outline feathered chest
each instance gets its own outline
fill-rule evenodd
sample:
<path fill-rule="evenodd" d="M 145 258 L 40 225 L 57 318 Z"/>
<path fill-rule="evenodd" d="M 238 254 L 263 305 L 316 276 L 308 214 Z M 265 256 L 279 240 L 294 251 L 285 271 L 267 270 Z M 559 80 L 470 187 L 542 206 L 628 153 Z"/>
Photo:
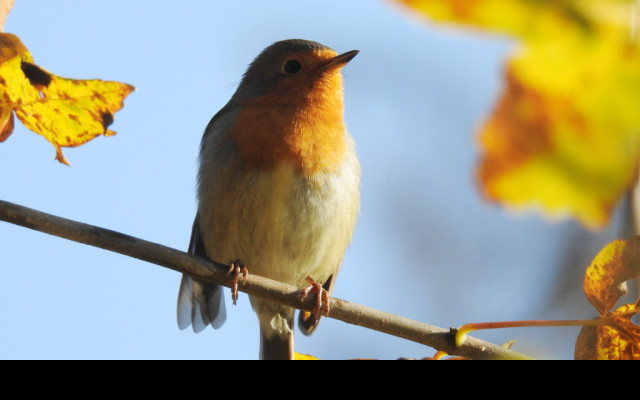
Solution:
<path fill-rule="evenodd" d="M 347 150 L 346 133 L 343 117 L 343 107 L 341 87 L 335 87 L 329 82 L 324 82 L 300 93 L 290 92 L 283 94 L 273 93 L 244 102 L 230 128 L 230 132 L 237 145 L 241 157 L 249 164 L 257 167 L 270 169 L 285 161 L 291 162 L 306 176 L 321 172 L 335 171 L 343 160 Z"/>

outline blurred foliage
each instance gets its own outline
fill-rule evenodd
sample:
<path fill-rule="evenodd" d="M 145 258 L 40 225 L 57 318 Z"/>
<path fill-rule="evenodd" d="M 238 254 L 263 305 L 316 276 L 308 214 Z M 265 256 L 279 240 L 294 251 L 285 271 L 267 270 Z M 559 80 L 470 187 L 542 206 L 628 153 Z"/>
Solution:
<path fill-rule="evenodd" d="M 503 93 L 478 135 L 482 153 L 476 175 L 486 198 L 517 210 L 533 208 L 550 217 L 572 216 L 591 229 L 602 228 L 607 224 L 615 205 L 635 181 L 640 147 L 640 44 L 637 30 L 638 6 L 636 0 L 396 0 L 436 21 L 463 25 L 516 38 L 520 42 L 505 67 Z"/>

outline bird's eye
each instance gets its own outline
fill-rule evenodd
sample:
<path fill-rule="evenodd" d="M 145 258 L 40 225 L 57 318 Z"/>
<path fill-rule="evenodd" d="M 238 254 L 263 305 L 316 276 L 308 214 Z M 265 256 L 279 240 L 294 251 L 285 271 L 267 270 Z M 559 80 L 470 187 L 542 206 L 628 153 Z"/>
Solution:
<path fill-rule="evenodd" d="M 286 62 L 283 68 L 284 72 L 288 74 L 294 74 L 298 73 L 301 69 L 302 67 L 301 63 L 297 60 L 291 60 Z"/>

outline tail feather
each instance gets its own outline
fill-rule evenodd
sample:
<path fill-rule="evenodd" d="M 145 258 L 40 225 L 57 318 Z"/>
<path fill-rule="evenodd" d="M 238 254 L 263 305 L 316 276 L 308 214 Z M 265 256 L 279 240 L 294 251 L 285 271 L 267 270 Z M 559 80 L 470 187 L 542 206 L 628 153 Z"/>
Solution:
<path fill-rule="evenodd" d="M 223 325 L 226 320 L 226 310 L 222 288 L 221 286 L 207 282 L 195 280 L 187 275 L 183 275 L 178 296 L 177 319 L 179 328 L 183 330 L 191 326 L 196 333 L 200 332 L 210 325 L 215 329 L 219 329 Z"/>
<path fill-rule="evenodd" d="M 271 337 L 268 337 L 261 332 L 261 337 L 260 356 L 261 360 L 294 360 L 294 338 L 292 332 L 275 335 Z"/>
<path fill-rule="evenodd" d="M 192 325 L 193 331 L 197 333 L 203 330 L 209 325 L 216 329 L 220 328 L 226 320 L 226 310 L 222 287 L 216 284 L 193 279 L 189 275 L 183 274 L 180 286 L 178 298 L 177 319 L 179 328 L 183 330 Z M 188 253 L 205 258 L 207 258 L 200 232 L 197 215 L 192 228 L 192 234 L 188 249 Z"/>

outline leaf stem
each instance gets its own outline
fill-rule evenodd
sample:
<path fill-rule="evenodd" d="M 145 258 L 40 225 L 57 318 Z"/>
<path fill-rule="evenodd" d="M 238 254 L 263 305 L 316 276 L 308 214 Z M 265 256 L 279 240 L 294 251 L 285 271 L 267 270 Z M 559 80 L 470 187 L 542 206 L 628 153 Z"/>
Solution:
<path fill-rule="evenodd" d="M 512 321 L 477 323 L 471 323 L 463 325 L 457 329 L 455 338 L 456 346 L 459 346 L 463 344 L 468 333 L 477 330 L 499 329 L 508 328 L 531 327 L 558 327 L 581 326 L 595 326 L 606 325 L 610 322 L 605 318 L 595 318 L 597 319 L 581 320 L 532 320 Z"/>

